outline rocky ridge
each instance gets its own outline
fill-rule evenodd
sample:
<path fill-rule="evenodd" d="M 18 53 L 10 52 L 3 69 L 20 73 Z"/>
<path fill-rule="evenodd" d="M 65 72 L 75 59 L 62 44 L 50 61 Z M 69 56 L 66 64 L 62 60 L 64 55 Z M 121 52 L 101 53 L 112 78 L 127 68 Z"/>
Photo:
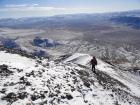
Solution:
<path fill-rule="evenodd" d="M 72 62 L 59 62 L 49 61 L 46 59 L 42 57 L 42 58 L 33 57 L 33 56 L 26 53 L 23 53 L 19 51 L 11 50 L 6 48 L 7 52 L 6 54 L 12 53 L 16 53 L 27 57 L 28 58 L 33 58 L 35 59 L 35 63 L 29 67 L 25 68 L 15 67 L 11 66 L 12 62 L 8 61 L 0 61 L 0 76 L 1 74 L 0 83 L 0 93 L 1 101 L 3 104 L 9 104 L 13 105 L 16 104 L 21 105 L 19 104 L 34 105 L 59 105 L 57 104 L 65 105 L 69 105 L 81 103 L 83 105 L 94 105 L 94 104 L 98 105 L 102 104 L 103 105 L 113 105 L 111 104 L 117 105 L 121 104 L 122 105 L 137 105 L 140 103 L 138 97 L 135 97 L 131 95 L 126 91 L 124 90 L 128 89 L 125 85 L 114 79 L 105 73 L 101 72 L 103 71 L 98 71 L 97 74 L 93 74 L 88 67 L 71 63 Z M 0 47 L 3 51 L 5 48 Z"/>

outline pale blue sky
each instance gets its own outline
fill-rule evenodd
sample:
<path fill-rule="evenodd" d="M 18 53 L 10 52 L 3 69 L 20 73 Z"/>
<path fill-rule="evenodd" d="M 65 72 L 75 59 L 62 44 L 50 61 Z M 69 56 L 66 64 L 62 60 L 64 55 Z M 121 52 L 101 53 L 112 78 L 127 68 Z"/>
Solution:
<path fill-rule="evenodd" d="M 43 16 L 50 16 L 60 14 L 67 14 L 84 13 L 99 13 L 110 12 L 123 11 L 132 10 L 136 10 L 140 9 L 140 0 L 0 0 L 0 18 L 18 18 L 22 17 Z"/>

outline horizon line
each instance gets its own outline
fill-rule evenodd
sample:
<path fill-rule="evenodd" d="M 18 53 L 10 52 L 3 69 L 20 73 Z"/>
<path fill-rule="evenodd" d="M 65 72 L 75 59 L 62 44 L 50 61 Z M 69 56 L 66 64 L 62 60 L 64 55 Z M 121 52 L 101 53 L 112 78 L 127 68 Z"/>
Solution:
<path fill-rule="evenodd" d="M 0 16 L 0 19 L 16 19 L 25 18 L 29 18 L 42 17 L 52 17 L 60 15 L 70 15 L 83 14 L 101 14 L 110 13 L 123 12 L 127 12 L 136 11 L 140 11 L 140 9 L 135 9 L 133 10 L 129 10 L 121 11 L 117 11 L 103 12 L 99 12 L 95 13 L 97 12 L 93 13 L 69 13 L 59 14 L 47 16 L 31 16 L 19 17 L 15 18 L 17 17 L 11 17 L 1 18 Z"/>

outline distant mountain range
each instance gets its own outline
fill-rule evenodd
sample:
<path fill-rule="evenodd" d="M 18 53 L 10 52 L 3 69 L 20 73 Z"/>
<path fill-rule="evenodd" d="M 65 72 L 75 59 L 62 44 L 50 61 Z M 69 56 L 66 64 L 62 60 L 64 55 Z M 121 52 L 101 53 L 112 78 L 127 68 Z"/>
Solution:
<path fill-rule="evenodd" d="M 129 17 L 125 16 L 123 17 L 116 17 L 109 19 L 112 21 L 118 22 L 121 23 L 125 23 L 127 25 L 137 29 L 140 29 L 140 18 L 138 17 Z"/>
<path fill-rule="evenodd" d="M 32 25 L 40 25 L 40 24 L 44 25 L 48 24 L 46 25 L 59 24 L 65 24 L 74 26 L 85 25 L 91 25 L 91 21 L 94 19 L 97 20 L 95 19 L 101 20 L 105 19 L 111 21 L 117 22 L 119 23 L 123 23 L 134 28 L 139 29 L 140 29 L 140 10 L 136 10 L 132 11 L 118 12 L 103 13 L 87 14 L 74 14 L 62 15 L 58 15 L 47 17 L 27 17 L 15 19 L 13 18 L 6 18 L 0 19 L 0 26 L 3 27 L 20 28 L 25 27 L 23 28 L 32 27 Z"/>

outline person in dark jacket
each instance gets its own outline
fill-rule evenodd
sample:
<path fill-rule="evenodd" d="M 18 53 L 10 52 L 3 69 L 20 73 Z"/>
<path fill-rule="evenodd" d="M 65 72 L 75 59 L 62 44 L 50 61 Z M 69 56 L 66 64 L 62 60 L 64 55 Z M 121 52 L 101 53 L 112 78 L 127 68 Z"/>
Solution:
<path fill-rule="evenodd" d="M 94 55 L 93 57 L 90 62 L 90 63 L 92 66 L 92 70 L 95 74 L 96 73 L 95 68 L 96 64 L 97 66 L 97 61 Z M 94 68 L 94 72 L 93 70 Z"/>

